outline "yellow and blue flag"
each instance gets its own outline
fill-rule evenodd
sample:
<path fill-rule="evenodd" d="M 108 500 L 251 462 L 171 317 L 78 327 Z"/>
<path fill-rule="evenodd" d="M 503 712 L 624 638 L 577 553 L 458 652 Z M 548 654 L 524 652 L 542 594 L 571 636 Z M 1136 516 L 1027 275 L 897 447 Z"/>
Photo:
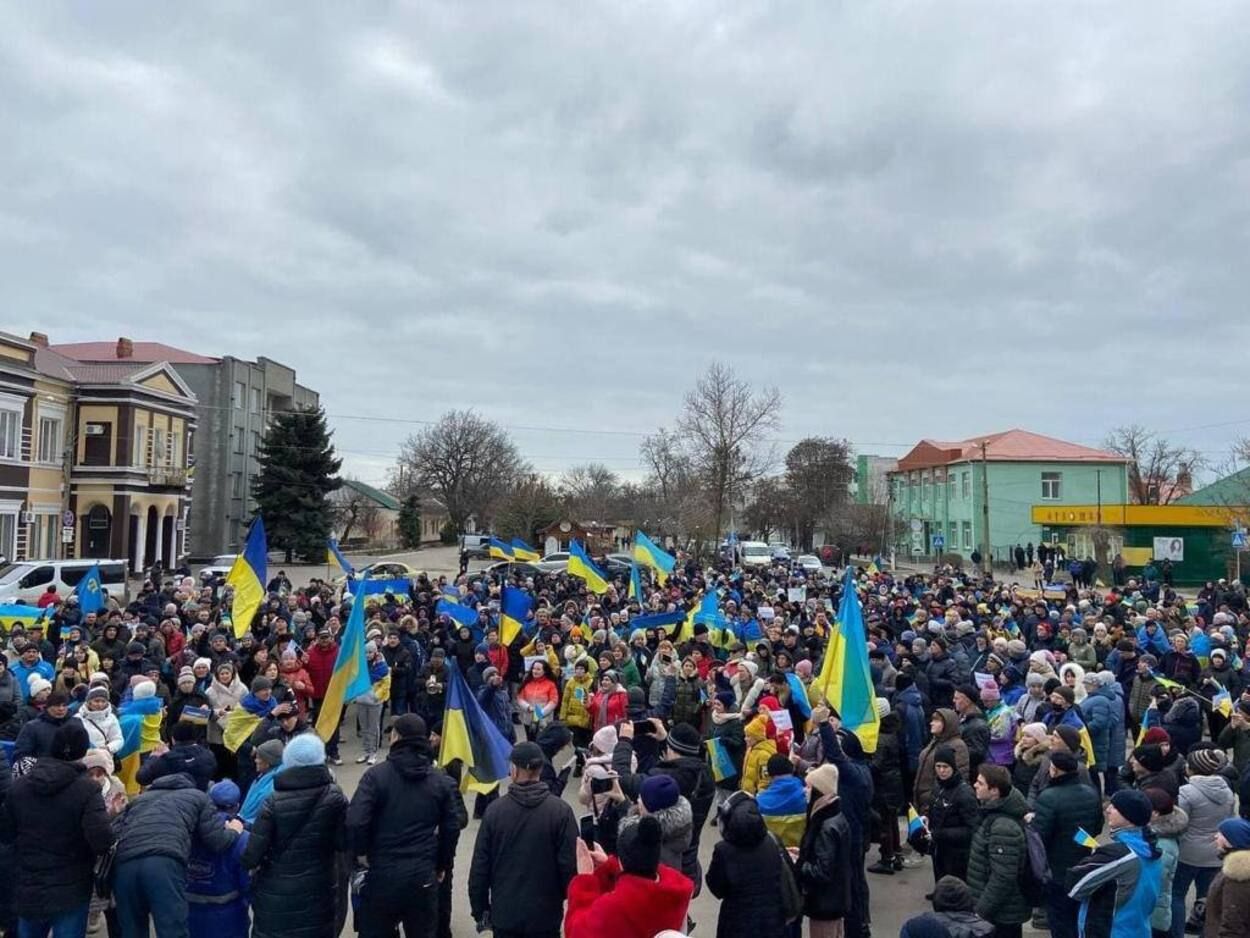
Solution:
<path fill-rule="evenodd" d="M 232 752 L 237 752 L 244 742 L 248 740 L 263 718 L 258 714 L 253 713 L 242 707 L 236 707 L 229 712 L 223 731 L 223 747 Z"/>
<path fill-rule="evenodd" d="M 1174 680 L 1166 678 L 1152 669 L 1148 673 L 1160 684 L 1164 687 L 1170 689 L 1174 689 L 1178 688 L 1185 691 L 1184 685 Z"/>
<path fill-rule="evenodd" d="M 461 595 L 457 587 L 450 585 L 444 585 L 441 589 L 441 598 L 446 601 L 452 603 L 461 603 Z"/>
<path fill-rule="evenodd" d="M 236 637 L 241 637 L 249 631 L 255 617 L 265 598 L 265 585 L 267 581 L 267 541 L 262 517 L 257 515 L 250 528 L 243 552 L 234 561 L 225 581 L 234 590 L 231 611 L 231 620 Z"/>
<path fill-rule="evenodd" d="M 848 568 L 843 587 L 843 593 L 837 618 L 832 627 L 821 670 L 812 686 L 840 716 L 843 727 L 858 736 L 866 753 L 874 753 L 877 746 L 880 722 L 868 661 L 866 632 L 852 568 Z"/>
<path fill-rule="evenodd" d="M 631 631 L 639 629 L 644 630 L 658 628 L 664 628 L 684 622 L 687 615 L 685 611 L 680 609 L 672 612 L 658 613 L 636 617 L 630 620 L 629 626 Z"/>
<path fill-rule="evenodd" d="M 512 546 L 495 537 L 490 537 L 488 544 L 488 554 L 490 558 L 509 561 L 516 561 Z"/>
<path fill-rule="evenodd" d="M 1195 655 L 1201 667 L 1205 669 L 1209 666 L 1212 643 L 1210 637 L 1203 632 L 1199 632 L 1191 637 L 1189 644 L 1190 651 Z"/>
<path fill-rule="evenodd" d="M 583 579 L 591 593 L 600 594 L 607 592 L 609 587 L 607 577 L 593 562 L 582 546 L 576 539 L 570 542 L 567 571 L 569 575 Z"/>
<path fill-rule="evenodd" d="M 128 700 L 118 707 L 118 719 L 123 738 L 122 746 L 116 755 L 119 763 L 118 777 L 124 784 L 128 795 L 139 794 L 140 788 L 136 778 L 142 754 L 150 752 L 160 743 L 160 731 L 162 720 L 162 703 L 158 697 Z"/>
<path fill-rule="evenodd" d="M 1096 850 L 1099 845 L 1096 839 L 1082 828 L 1078 827 L 1074 835 L 1073 839 L 1076 844 Z"/>
<path fill-rule="evenodd" d="M 718 593 L 713 590 L 705 594 L 693 614 L 692 624 L 705 624 L 708 628 L 708 641 L 714 647 L 724 647 L 729 624 L 720 610 Z"/>
<path fill-rule="evenodd" d="M 736 776 L 738 771 L 722 740 L 716 737 L 711 737 L 705 741 L 714 781 L 719 783 Z"/>
<path fill-rule="evenodd" d="M 635 560 L 631 565 L 630 581 L 629 585 L 628 598 L 635 600 L 641 603 L 644 597 L 642 588 L 640 572 L 638 564 Z"/>
<path fill-rule="evenodd" d="M 666 552 L 648 538 L 642 531 L 638 530 L 635 535 L 632 552 L 634 560 L 650 568 L 654 571 L 658 584 L 664 585 L 675 566 L 675 557 Z"/>
<path fill-rule="evenodd" d="M 1232 700 L 1230 692 L 1220 684 L 1220 689 L 1212 698 L 1212 704 L 1215 710 L 1221 714 L 1226 718 L 1230 718 L 1232 713 Z"/>
<path fill-rule="evenodd" d="M 791 703 L 795 704 L 805 719 L 810 718 L 812 710 L 807 693 L 807 689 L 798 675 L 793 672 L 786 672 L 785 676 L 790 690 Z"/>
<path fill-rule="evenodd" d="M 924 828 L 924 823 L 921 817 L 913 806 L 909 804 L 907 816 L 907 836 L 909 838 Z"/>
<path fill-rule="evenodd" d="M 98 562 L 92 565 L 76 586 L 75 591 L 80 611 L 84 616 L 93 612 L 98 613 L 105 605 L 105 594 L 102 586 L 100 569 Z"/>
<path fill-rule="evenodd" d="M 472 630 L 479 629 L 479 614 L 477 610 L 463 603 L 441 599 L 436 603 L 435 610 L 436 615 L 446 615 L 460 626 L 468 627 Z M 475 638 L 480 638 L 480 634 L 475 634 Z"/>
<path fill-rule="evenodd" d="M 16 625 L 21 625 L 24 629 L 46 617 L 48 610 L 37 607 L 18 603 L 19 604 L 0 604 L 0 626 L 9 631 Z"/>
<path fill-rule="evenodd" d="M 505 646 L 509 646 L 522 633 L 528 631 L 530 616 L 534 603 L 533 598 L 524 590 L 510 586 L 503 589 L 500 606 L 500 641 Z"/>
<path fill-rule="evenodd" d="M 410 594 L 411 582 L 405 578 L 392 578 L 388 579 L 366 579 L 362 581 L 363 589 L 362 597 L 366 597 L 390 593 L 405 601 L 411 598 Z"/>
<path fill-rule="evenodd" d="M 508 763 L 512 745 L 485 715 L 471 692 L 455 661 L 448 658 L 446 701 L 438 761 L 444 768 L 459 760 L 462 766 L 460 789 L 486 793 L 493 791 L 509 773 Z"/>
<path fill-rule="evenodd" d="M 336 567 L 342 571 L 345 575 L 350 577 L 355 573 L 354 568 L 341 552 L 337 540 L 330 537 L 327 541 L 327 565 L 330 567 Z"/>
<path fill-rule="evenodd" d="M 524 562 L 537 562 L 541 559 L 541 555 L 535 550 L 528 546 L 528 544 L 519 538 L 513 538 L 511 542 L 512 554 L 516 560 Z"/>
<path fill-rule="evenodd" d="M 316 727 L 317 734 L 325 743 L 331 739 L 337 727 L 343 706 L 349 701 L 369 691 L 371 685 L 369 671 L 365 653 L 365 640 L 364 593 L 363 584 L 357 588 L 347 623 L 339 637 L 340 644 L 326 694 L 319 712 Z"/>

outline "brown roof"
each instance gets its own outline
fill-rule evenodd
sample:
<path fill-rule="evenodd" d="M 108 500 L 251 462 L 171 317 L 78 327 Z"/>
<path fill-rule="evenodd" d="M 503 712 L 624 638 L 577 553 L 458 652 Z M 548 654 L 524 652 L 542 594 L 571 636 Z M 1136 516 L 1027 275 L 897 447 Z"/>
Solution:
<path fill-rule="evenodd" d="M 96 362 L 131 361 L 143 364 L 166 362 L 173 364 L 216 364 L 220 359 L 201 355 L 158 342 L 136 341 L 132 343 L 132 354 L 126 359 L 118 359 L 116 341 L 91 342 L 59 344 L 50 347 L 53 351 L 82 362 Z"/>
<path fill-rule="evenodd" d="M 985 458 L 989 461 L 1074 462 L 1093 462 L 1124 463 L 1126 458 L 1117 454 L 1087 447 L 1019 429 L 1005 431 L 955 442 L 923 440 L 898 461 L 898 471 L 907 471 L 981 459 L 981 442 L 986 442 Z"/>

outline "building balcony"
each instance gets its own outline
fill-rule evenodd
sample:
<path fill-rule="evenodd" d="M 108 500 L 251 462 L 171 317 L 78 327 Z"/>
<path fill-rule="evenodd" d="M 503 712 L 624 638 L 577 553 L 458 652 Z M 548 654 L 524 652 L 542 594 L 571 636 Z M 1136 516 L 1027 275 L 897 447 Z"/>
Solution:
<path fill-rule="evenodd" d="M 149 485 L 160 487 L 173 487 L 180 488 L 185 487 L 189 479 L 189 470 L 182 467 L 162 466 L 148 467 L 147 473 Z"/>

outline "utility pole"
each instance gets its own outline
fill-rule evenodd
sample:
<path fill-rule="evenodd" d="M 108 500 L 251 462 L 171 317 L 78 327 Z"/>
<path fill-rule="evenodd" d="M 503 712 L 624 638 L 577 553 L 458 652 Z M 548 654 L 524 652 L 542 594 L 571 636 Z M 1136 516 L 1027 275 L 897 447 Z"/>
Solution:
<path fill-rule="evenodd" d="M 1101 510 L 1101 477 L 1102 469 L 1096 470 L 1097 486 L 1097 525 L 1101 528 L 1102 523 Z"/>
<path fill-rule="evenodd" d="M 60 559 L 69 559 L 69 554 L 75 545 L 64 543 L 61 531 L 64 526 L 64 519 L 70 509 L 72 469 L 76 456 L 77 438 L 77 411 L 76 402 L 72 399 L 66 402 L 66 424 L 64 435 L 62 458 L 61 509 L 55 525 L 57 542 L 56 556 Z M 79 519 L 75 518 L 74 527 L 78 529 Z"/>
<path fill-rule="evenodd" d="M 987 443 L 983 439 L 980 444 L 982 472 L 982 497 L 983 501 L 982 510 L 983 538 L 982 571 L 987 574 L 992 574 L 992 564 L 990 552 L 990 512 L 989 501 Z"/>

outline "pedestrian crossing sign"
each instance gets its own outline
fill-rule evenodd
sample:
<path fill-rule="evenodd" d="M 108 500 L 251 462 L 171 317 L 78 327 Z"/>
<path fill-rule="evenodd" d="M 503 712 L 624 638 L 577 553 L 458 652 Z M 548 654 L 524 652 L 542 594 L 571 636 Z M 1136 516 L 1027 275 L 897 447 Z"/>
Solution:
<path fill-rule="evenodd" d="M 1250 547 L 1247 540 L 1247 531 L 1238 529 L 1232 533 L 1232 548 L 1238 550 L 1244 550 Z"/>

